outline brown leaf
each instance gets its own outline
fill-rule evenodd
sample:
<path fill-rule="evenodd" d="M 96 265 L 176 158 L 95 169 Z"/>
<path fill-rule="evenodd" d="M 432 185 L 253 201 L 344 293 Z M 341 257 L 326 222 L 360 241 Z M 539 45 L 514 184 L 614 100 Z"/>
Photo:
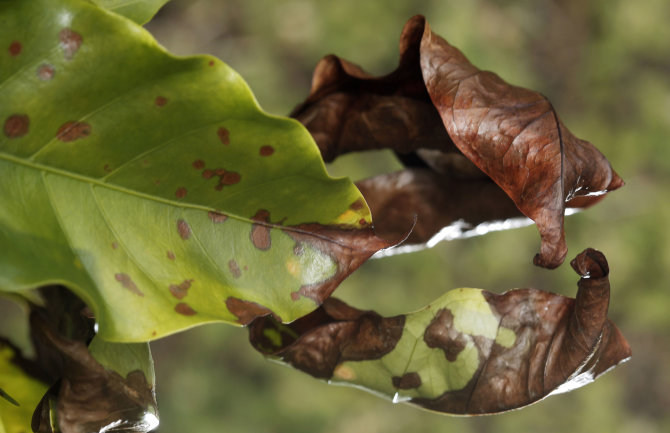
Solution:
<path fill-rule="evenodd" d="M 250 341 L 256 349 L 317 377 L 362 387 L 436 411 L 461 414 L 495 413 L 525 406 L 551 394 L 563 392 L 582 386 L 630 357 L 630 347 L 618 329 L 607 317 L 609 286 L 607 261 L 600 252 L 590 249 L 581 253 L 572 264 L 581 277 L 575 299 L 533 289 L 516 289 L 500 295 L 474 289 L 459 289 L 451 292 L 426 308 L 411 314 L 385 318 L 371 311 L 360 311 L 333 298 L 327 299 L 317 311 L 285 326 L 269 317 L 258 318 L 250 326 Z"/>
<path fill-rule="evenodd" d="M 126 431 L 137 432 L 147 432 L 149 426 L 145 418 L 147 411 L 156 412 L 156 403 L 153 388 L 147 381 L 144 373 L 138 370 L 131 372 L 124 378 L 114 371 L 109 370 L 96 361 L 89 352 L 85 343 L 64 338 L 55 331 L 42 312 L 34 310 L 31 314 L 31 330 L 41 344 L 50 347 L 60 355 L 62 360 L 61 378 L 47 393 L 33 415 L 32 427 L 35 432 L 51 432 L 50 421 L 51 406 L 55 404 L 59 430 L 65 433 L 82 433 L 97 431 L 113 425 Z"/>
<path fill-rule="evenodd" d="M 427 168 L 410 168 L 390 174 L 383 175 L 357 182 L 357 186 L 366 199 L 374 218 L 375 231 L 378 236 L 388 239 L 399 238 L 414 224 L 413 229 L 404 244 L 420 244 L 441 240 L 439 234 L 442 229 L 447 228 L 443 233 L 442 237 L 458 238 L 483 223 L 499 220 L 507 220 L 523 216 L 505 193 L 488 179 L 458 179 L 443 175 Z"/>
<path fill-rule="evenodd" d="M 116 372 L 105 368 L 89 352 L 87 345 L 93 336 L 93 321 L 87 316 L 90 312 L 81 300 L 61 286 L 48 286 L 40 290 L 45 306 L 31 305 L 30 322 L 31 337 L 36 354 L 35 360 L 25 359 L 19 354 L 12 360 L 28 374 L 48 384 L 52 384 L 33 414 L 32 427 L 35 432 L 52 432 L 52 419 L 55 412 L 59 431 L 66 433 L 80 433 L 98 431 L 113 424 L 115 428 L 133 432 L 146 432 L 149 427 L 145 415 L 148 411 L 156 413 L 156 404 L 153 387 L 148 383 L 144 372 L 136 370 L 123 377 Z"/>
<path fill-rule="evenodd" d="M 567 251 L 563 228 L 563 218 L 566 207 L 581 208 L 595 204 L 605 193 L 624 185 L 603 155 L 589 143 L 574 137 L 561 121 L 548 100 L 539 93 L 507 84 L 495 74 L 477 69 L 455 48 L 433 33 L 423 17 L 417 15 L 406 24 L 400 39 L 400 63 L 395 71 L 383 77 L 372 77 L 357 66 L 334 56 L 325 57 L 316 67 L 310 96 L 291 113 L 310 130 L 327 162 L 346 152 L 384 148 L 393 149 L 407 165 L 429 168 L 442 176 L 432 180 L 435 198 L 444 183 L 444 192 L 437 202 L 453 201 L 455 208 L 474 209 L 482 198 L 464 193 L 459 194 L 460 201 L 453 199 L 452 179 L 473 178 L 473 164 L 506 193 L 522 213 L 535 221 L 542 239 L 541 251 L 534 260 L 537 265 L 552 268 L 562 264 Z M 426 228 L 425 232 L 411 237 L 411 242 L 427 242 L 444 224 L 460 219 L 458 215 L 440 219 L 439 209 L 429 209 L 430 202 L 421 198 L 412 201 L 429 204 L 415 208 L 404 200 L 395 200 L 392 208 L 385 206 L 372 213 L 380 232 L 391 232 L 417 215 L 417 229 Z M 379 186 L 383 179 L 361 183 L 377 183 L 377 188 L 368 188 L 365 197 L 370 203 L 393 202 L 386 198 L 396 195 L 407 197 L 407 191 L 423 189 L 403 183 L 404 191 L 395 192 Z M 505 220 L 509 215 L 509 206 L 502 200 L 500 208 L 488 204 L 487 210 L 473 220 Z M 392 212 L 394 216 L 381 216 L 380 212 Z"/>

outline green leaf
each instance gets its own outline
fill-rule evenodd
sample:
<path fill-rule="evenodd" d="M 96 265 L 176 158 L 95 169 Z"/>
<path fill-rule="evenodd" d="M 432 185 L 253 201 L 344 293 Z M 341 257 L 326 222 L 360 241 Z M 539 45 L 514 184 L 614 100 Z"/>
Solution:
<path fill-rule="evenodd" d="M 128 376 L 131 372 L 138 371 L 143 373 L 148 384 L 153 388 L 155 385 L 155 375 L 152 355 L 148 343 L 110 343 L 96 336 L 91 342 L 88 347 L 89 351 L 95 360 L 108 370 L 114 371 L 124 378 Z"/>
<path fill-rule="evenodd" d="M 607 317 L 609 294 L 608 266 L 603 253 L 589 249 L 579 255 L 571 264 L 581 277 L 575 299 L 533 289 L 516 289 L 500 295 L 473 288 L 463 288 L 450 291 L 424 309 L 408 314 L 385 318 L 374 312 L 357 310 L 334 298 L 330 298 L 315 312 L 288 325 L 279 324 L 268 317 L 258 319 L 250 326 L 250 340 L 256 349 L 317 377 L 336 383 L 361 387 L 387 397 L 396 402 L 408 402 L 431 410 L 454 414 L 475 414 L 496 413 L 525 406 L 552 394 L 569 391 L 588 383 L 631 356 L 630 347 L 618 329 Z"/>
<path fill-rule="evenodd" d="M 12 361 L 17 354 L 14 348 L 4 343 L 0 345 L 0 393 L 4 396 L 9 395 L 14 402 L 5 398 L 0 399 L 0 432 L 11 433 L 16 433 L 32 431 L 30 425 L 32 415 L 35 408 L 48 388 L 46 384 L 30 376 L 17 364 Z"/>
<path fill-rule="evenodd" d="M 128 20 L 106 12 L 83 0 L 33 0 L 1 4 L 0 41 L 10 41 L 0 53 L 0 210 L 0 290 L 19 292 L 48 284 L 66 284 L 94 310 L 102 338 L 111 341 L 146 341 L 205 322 L 223 321 L 245 324 L 260 315 L 270 314 L 289 322 L 314 310 L 345 277 L 376 251 L 389 245 L 371 232 L 369 208 L 350 180 L 330 178 L 309 134 L 298 122 L 262 113 L 245 82 L 229 67 L 211 56 L 177 58 L 165 52 L 145 30 Z"/>
<path fill-rule="evenodd" d="M 152 18 L 164 4 L 165 4 L 170 0 L 91 0 L 96 4 L 120 15 L 122 15 L 130 19 L 139 24 L 144 24 Z"/>

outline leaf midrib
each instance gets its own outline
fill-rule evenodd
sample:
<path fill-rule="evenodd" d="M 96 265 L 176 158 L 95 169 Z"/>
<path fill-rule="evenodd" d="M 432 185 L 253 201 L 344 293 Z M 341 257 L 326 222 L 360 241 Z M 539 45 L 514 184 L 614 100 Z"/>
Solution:
<path fill-rule="evenodd" d="M 351 246 L 343 243 L 324 235 L 294 227 L 254 220 L 211 207 L 190 203 L 178 202 L 124 187 L 70 171 L 26 160 L 8 153 L 0 151 L 0 160 L 3 160 L 36 170 L 43 173 L 48 173 L 61 176 L 89 184 L 89 185 L 104 188 L 131 196 L 184 209 L 203 211 L 223 212 L 229 217 L 246 223 L 266 226 L 271 228 L 303 234 L 327 241 L 348 249 L 353 250 Z"/>

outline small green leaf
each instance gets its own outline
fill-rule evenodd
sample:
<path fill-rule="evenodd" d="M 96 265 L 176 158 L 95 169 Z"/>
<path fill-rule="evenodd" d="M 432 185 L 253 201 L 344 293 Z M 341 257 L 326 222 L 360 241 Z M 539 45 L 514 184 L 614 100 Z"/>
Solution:
<path fill-rule="evenodd" d="M 0 395 L 4 398 L 0 399 L 0 431 L 7 433 L 16 433 L 32 431 L 30 425 L 32 414 L 48 387 L 46 384 L 30 376 L 18 365 L 11 361 L 15 358 L 16 353 L 12 347 L 4 344 L 0 344 Z"/>
<path fill-rule="evenodd" d="M 372 233 L 369 209 L 350 180 L 330 178 L 309 133 L 296 121 L 270 116 L 261 111 L 244 81 L 229 67 L 211 56 L 177 58 L 165 52 L 145 30 L 128 20 L 106 12 L 88 2 L 73 0 L 30 0 L 3 5 L 0 40 L 11 41 L 12 49 L 0 51 L 0 172 L 0 291 L 23 291 L 48 284 L 66 284 L 94 310 L 102 338 L 111 341 L 146 341 L 205 322 L 222 321 L 246 324 L 259 315 L 271 315 L 289 322 L 314 310 L 345 277 L 376 251 L 389 245 Z"/>
<path fill-rule="evenodd" d="M 152 18 L 162 6 L 166 4 L 169 0 L 91 0 L 100 6 L 130 19 L 139 24 L 144 24 L 152 19 Z"/>

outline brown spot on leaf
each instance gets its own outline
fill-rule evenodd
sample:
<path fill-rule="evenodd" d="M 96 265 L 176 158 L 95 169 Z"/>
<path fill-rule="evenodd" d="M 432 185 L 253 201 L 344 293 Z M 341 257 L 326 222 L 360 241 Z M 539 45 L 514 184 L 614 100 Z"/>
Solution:
<path fill-rule="evenodd" d="M 228 262 L 228 266 L 230 271 L 232 275 L 235 279 L 240 278 L 242 274 L 240 269 L 236 261 L 237 260 L 232 259 Z"/>
<path fill-rule="evenodd" d="M 229 145 L 230 143 L 229 131 L 225 128 L 221 127 L 217 130 L 217 134 L 221 142 L 225 145 Z"/>
<path fill-rule="evenodd" d="M 213 211 L 208 211 L 208 216 L 211 221 L 215 223 L 221 223 L 227 220 L 228 216 L 222 213 L 217 212 Z"/>
<path fill-rule="evenodd" d="M 331 378 L 336 366 L 345 361 L 357 361 L 379 359 L 394 349 L 403 332 L 405 319 L 402 315 L 385 319 L 373 311 L 362 311 L 351 307 L 343 302 L 329 297 L 320 308 L 286 326 L 290 328 L 292 336 L 283 333 L 287 338 L 282 338 L 282 347 L 272 349 L 274 354 L 293 366 L 319 378 Z M 263 351 L 264 330 L 269 328 L 277 329 L 277 322 L 268 317 L 256 319 L 250 326 L 250 342 L 258 350 Z"/>
<path fill-rule="evenodd" d="M 272 155 L 275 151 L 275 149 L 271 146 L 267 145 L 260 147 L 259 154 L 262 156 L 268 156 Z"/>
<path fill-rule="evenodd" d="M 166 98 L 162 96 L 157 96 L 155 99 L 155 105 L 159 107 L 165 106 L 166 105 L 168 101 L 167 98 Z"/>
<path fill-rule="evenodd" d="M 66 60 L 71 60 L 79 49 L 83 41 L 83 39 L 81 35 L 75 31 L 69 28 L 63 28 L 59 33 L 59 38 L 61 46 L 63 50 L 64 56 Z"/>
<path fill-rule="evenodd" d="M 206 179 L 209 179 L 213 177 L 214 175 L 214 171 L 210 169 L 205 169 L 202 173 L 202 177 Z"/>
<path fill-rule="evenodd" d="M 171 284 L 169 287 L 170 292 L 175 298 L 180 299 L 184 298 L 186 296 L 191 285 L 194 280 L 193 279 L 185 280 L 179 284 Z"/>
<path fill-rule="evenodd" d="M 115 279 L 125 288 L 129 290 L 135 294 L 143 297 L 144 293 L 138 289 L 138 288 L 130 276 L 124 273 L 115 273 Z"/>
<path fill-rule="evenodd" d="M 20 54 L 22 50 L 22 45 L 20 42 L 16 41 L 12 41 L 9 46 L 8 52 L 9 51 L 10 56 L 16 56 Z"/>
<path fill-rule="evenodd" d="M 177 313 L 182 315 L 189 316 L 195 315 L 197 312 L 191 307 L 186 303 L 180 302 L 182 303 L 177 304 L 174 309 Z"/>
<path fill-rule="evenodd" d="M 55 74 L 55 70 L 53 66 L 48 64 L 43 64 L 38 67 L 37 71 L 37 75 L 40 80 L 45 81 L 49 81 L 53 78 Z"/>
<path fill-rule="evenodd" d="M 111 245 L 114 250 L 118 249 L 118 245 L 119 246 L 117 242 L 112 242 L 112 244 Z"/>
<path fill-rule="evenodd" d="M 359 225 L 364 226 L 368 223 L 367 222 L 364 218 L 362 218 L 358 221 Z"/>
<path fill-rule="evenodd" d="M 68 121 L 61 126 L 58 130 L 56 136 L 57 139 L 64 142 L 69 142 L 89 136 L 91 132 L 91 125 L 85 122 L 72 121 Z"/>
<path fill-rule="evenodd" d="M 266 224 L 270 224 L 270 215 L 268 211 L 264 209 L 260 209 L 251 219 L 264 224 L 252 224 L 250 235 L 250 239 L 255 247 L 261 250 L 268 250 L 271 246 L 271 239 L 270 228 Z"/>
<path fill-rule="evenodd" d="M 198 159 L 192 163 L 193 168 L 200 170 L 204 168 L 205 166 L 205 162 L 202 160 Z"/>
<path fill-rule="evenodd" d="M 211 59 L 208 63 L 209 66 L 214 66 L 215 62 L 212 60 Z"/>
<path fill-rule="evenodd" d="M 360 210 L 364 207 L 364 203 L 363 199 L 359 198 L 350 205 L 350 209 L 356 211 Z"/>
<path fill-rule="evenodd" d="M 184 187 L 180 187 L 176 190 L 175 195 L 178 199 L 180 199 L 186 197 L 187 193 L 187 189 Z"/>
<path fill-rule="evenodd" d="M 252 322 L 255 318 L 265 316 L 272 315 L 277 321 L 281 322 L 281 319 L 269 309 L 261 305 L 254 302 L 242 300 L 234 297 L 228 297 L 225 302 L 228 309 L 231 313 L 238 317 L 238 324 L 246 325 Z"/>
<path fill-rule="evenodd" d="M 166 255 L 168 259 L 174 261 L 176 257 L 173 251 L 167 251 Z"/>
<path fill-rule="evenodd" d="M 181 219 L 180 218 L 177 222 L 177 229 L 179 234 L 182 239 L 186 240 L 190 238 L 191 234 L 191 230 L 190 226 L 185 220 Z"/>
<path fill-rule="evenodd" d="M 298 301 L 300 298 L 300 293 L 297 291 L 293 291 L 295 292 L 291 292 L 290 296 L 293 301 Z"/>
<path fill-rule="evenodd" d="M 240 182 L 241 178 L 240 174 L 236 172 L 226 172 L 221 178 L 220 183 L 224 185 L 231 185 L 236 184 Z"/>
<path fill-rule="evenodd" d="M 151 332 L 153 333 L 150 335 L 155 336 L 157 335 L 157 333 L 155 330 Z"/>
<path fill-rule="evenodd" d="M 109 164 L 106 164 L 103 166 L 103 170 L 108 173 L 112 171 L 112 170 Z"/>
<path fill-rule="evenodd" d="M 398 389 L 404 389 L 402 390 L 417 388 L 421 386 L 422 382 L 420 377 L 418 373 L 414 372 L 410 372 L 405 374 L 401 377 L 397 376 L 392 377 L 392 382 L 394 387 Z"/>
<path fill-rule="evenodd" d="M 439 311 L 426 329 L 424 336 L 424 340 L 429 347 L 434 348 L 439 348 L 443 350 L 448 361 L 454 362 L 462 350 L 466 347 L 467 341 L 466 337 L 454 328 L 453 323 L 454 317 L 450 310 L 445 308 Z"/>
<path fill-rule="evenodd" d="M 23 136 L 27 134 L 29 129 L 29 119 L 28 115 L 22 114 L 15 114 L 8 117 L 5 122 L 4 127 L 4 131 L 5 135 L 9 138 L 17 138 Z"/>

